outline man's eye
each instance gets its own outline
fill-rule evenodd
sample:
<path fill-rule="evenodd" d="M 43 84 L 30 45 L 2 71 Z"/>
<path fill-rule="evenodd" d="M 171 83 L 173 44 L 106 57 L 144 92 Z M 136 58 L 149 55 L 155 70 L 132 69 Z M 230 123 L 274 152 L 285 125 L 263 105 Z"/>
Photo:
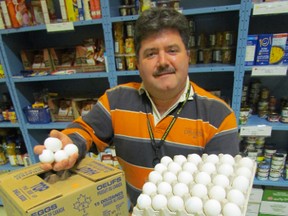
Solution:
<path fill-rule="evenodd" d="M 174 48 L 171 48 L 167 51 L 170 53 L 174 53 L 178 52 L 178 50 Z"/>
<path fill-rule="evenodd" d="M 148 52 L 148 54 L 147 52 L 145 56 L 148 57 L 146 58 L 153 57 L 155 54 L 155 52 Z"/>

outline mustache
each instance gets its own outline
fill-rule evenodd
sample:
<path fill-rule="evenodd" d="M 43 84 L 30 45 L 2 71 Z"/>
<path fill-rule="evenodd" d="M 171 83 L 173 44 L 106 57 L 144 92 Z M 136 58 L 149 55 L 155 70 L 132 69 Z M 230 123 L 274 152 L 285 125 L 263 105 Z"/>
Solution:
<path fill-rule="evenodd" d="M 161 66 L 157 68 L 157 69 L 153 74 L 153 76 L 159 76 L 163 74 L 174 73 L 176 72 L 175 68 L 167 66 Z"/>

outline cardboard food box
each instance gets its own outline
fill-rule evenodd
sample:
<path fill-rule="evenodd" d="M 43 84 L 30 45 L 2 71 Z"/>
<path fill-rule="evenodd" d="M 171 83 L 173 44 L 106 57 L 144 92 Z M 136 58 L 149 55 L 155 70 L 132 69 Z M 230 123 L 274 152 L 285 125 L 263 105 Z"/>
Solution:
<path fill-rule="evenodd" d="M 277 187 L 272 188 L 268 187 L 264 191 L 260 208 L 260 211 L 259 216 L 287 216 L 288 214 L 288 192 L 286 188 L 275 188 Z"/>
<path fill-rule="evenodd" d="M 19 216 L 45 216 L 54 215 L 65 216 L 69 215 L 73 216 L 88 215 L 128 215 L 128 209 L 125 180 L 124 173 L 120 170 L 88 157 L 82 160 L 77 167 L 71 170 L 71 175 L 65 179 L 57 181 L 53 183 L 49 183 L 40 176 L 46 173 L 40 168 L 39 163 L 22 169 L 10 172 L 1 176 L 0 183 L 0 195 L 8 215 Z"/>
<path fill-rule="evenodd" d="M 269 65 L 270 55 L 272 44 L 273 34 L 260 34 L 259 36 L 258 34 L 257 48 L 256 46 L 255 60 L 254 64 L 257 65 Z"/>
<path fill-rule="evenodd" d="M 245 61 L 245 65 L 248 66 L 254 65 L 255 55 L 258 38 L 258 35 L 248 35 L 247 40 L 246 48 Z"/>
<path fill-rule="evenodd" d="M 53 69 L 50 56 L 48 49 L 43 49 L 41 50 L 21 50 L 21 58 L 24 69 L 25 70 L 32 70 L 35 72 L 51 72 Z"/>

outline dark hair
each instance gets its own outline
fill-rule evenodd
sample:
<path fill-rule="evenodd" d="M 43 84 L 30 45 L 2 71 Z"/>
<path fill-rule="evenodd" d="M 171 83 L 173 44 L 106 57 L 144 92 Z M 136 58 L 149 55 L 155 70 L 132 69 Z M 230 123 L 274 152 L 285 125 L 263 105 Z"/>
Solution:
<path fill-rule="evenodd" d="M 171 8 L 153 8 L 144 11 L 139 17 L 135 24 L 134 39 L 136 54 L 138 57 L 141 44 L 141 40 L 142 41 L 153 34 L 165 29 L 174 29 L 178 31 L 187 50 L 188 49 L 189 35 L 190 34 L 189 25 L 188 21 L 185 16 L 176 10 Z"/>

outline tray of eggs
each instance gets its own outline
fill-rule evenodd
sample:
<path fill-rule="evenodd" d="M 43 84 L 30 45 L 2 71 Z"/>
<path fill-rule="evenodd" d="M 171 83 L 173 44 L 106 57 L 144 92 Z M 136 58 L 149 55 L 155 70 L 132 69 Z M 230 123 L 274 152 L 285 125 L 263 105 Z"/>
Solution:
<path fill-rule="evenodd" d="M 245 216 L 247 208 L 249 197 L 251 191 L 256 170 L 256 162 L 250 158 L 237 155 L 234 157 L 228 154 L 204 154 L 200 156 L 197 154 L 190 154 L 186 157 L 182 155 L 176 155 L 172 158 L 167 156 L 162 157 L 160 163 L 155 166 L 153 171 L 150 172 L 147 179 L 142 188 L 142 192 L 138 198 L 136 206 L 133 209 L 132 216 Z"/>

